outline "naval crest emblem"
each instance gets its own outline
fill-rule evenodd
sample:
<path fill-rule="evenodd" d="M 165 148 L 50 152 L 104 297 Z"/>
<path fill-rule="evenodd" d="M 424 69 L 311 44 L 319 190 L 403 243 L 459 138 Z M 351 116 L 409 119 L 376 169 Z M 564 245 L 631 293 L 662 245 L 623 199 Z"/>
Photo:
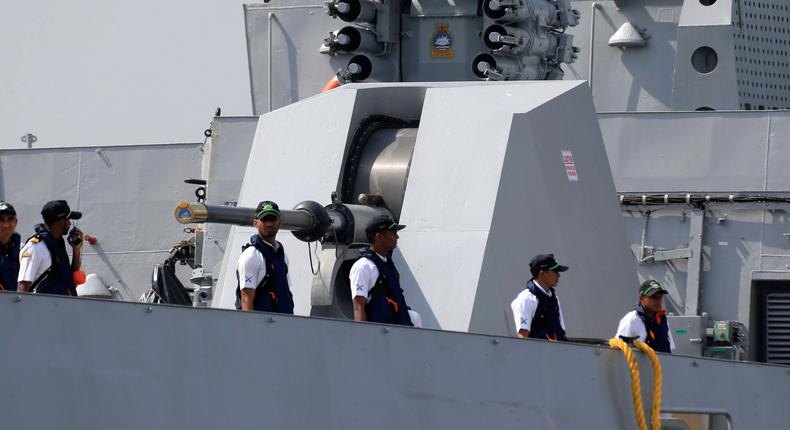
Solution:
<path fill-rule="evenodd" d="M 449 30 L 449 25 L 445 23 L 436 24 L 436 29 L 432 36 L 432 45 L 431 58 L 454 58 L 453 43 L 453 37 Z"/>
<path fill-rule="evenodd" d="M 181 223 L 188 223 L 192 220 L 194 211 L 189 202 L 185 200 L 181 200 L 178 204 L 175 211 L 176 213 L 176 219 Z"/>

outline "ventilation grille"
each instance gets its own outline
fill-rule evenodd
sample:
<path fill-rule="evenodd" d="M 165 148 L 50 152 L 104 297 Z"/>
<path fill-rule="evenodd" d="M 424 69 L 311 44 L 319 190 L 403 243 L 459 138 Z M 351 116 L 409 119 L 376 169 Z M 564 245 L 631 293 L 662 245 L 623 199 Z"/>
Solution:
<path fill-rule="evenodd" d="M 733 16 L 736 67 L 739 102 L 741 109 L 778 109 L 790 107 L 790 0 L 742 0 L 735 3 L 735 12 Z"/>
<path fill-rule="evenodd" d="M 783 364 L 790 365 L 790 293 L 769 293 L 766 297 L 766 361 L 772 363 Z"/>

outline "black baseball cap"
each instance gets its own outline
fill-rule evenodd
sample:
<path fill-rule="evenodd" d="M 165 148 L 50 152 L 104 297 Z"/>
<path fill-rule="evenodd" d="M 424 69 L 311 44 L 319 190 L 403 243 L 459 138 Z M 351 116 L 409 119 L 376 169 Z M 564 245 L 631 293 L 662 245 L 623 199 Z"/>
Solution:
<path fill-rule="evenodd" d="M 640 297 L 646 297 L 653 296 L 657 294 L 662 294 L 660 295 L 668 294 L 667 290 L 663 289 L 660 283 L 654 280 L 648 280 L 639 285 L 639 293 Z"/>
<path fill-rule="evenodd" d="M 532 275 L 537 275 L 540 270 L 551 270 L 557 272 L 562 272 L 567 271 L 569 267 L 561 265 L 557 262 L 553 254 L 539 254 L 532 258 L 529 264 Z"/>
<path fill-rule="evenodd" d="M 279 219 L 281 217 L 281 213 L 278 205 L 274 202 L 266 200 L 267 201 L 261 201 L 256 208 L 255 218 L 262 220 L 268 215 L 272 215 Z"/>
<path fill-rule="evenodd" d="M 403 229 L 407 226 L 398 224 L 389 216 L 382 216 L 378 218 L 367 227 L 366 230 L 368 237 L 372 237 L 375 233 L 388 230 L 393 231 L 398 231 Z"/>
<path fill-rule="evenodd" d="M 5 214 L 9 215 L 16 216 L 16 212 L 14 208 L 11 204 L 4 201 L 0 201 L 0 214 Z"/>
<path fill-rule="evenodd" d="M 79 219 L 82 217 L 82 213 L 77 211 L 72 211 L 65 200 L 54 200 L 46 203 L 43 207 L 41 213 L 45 223 L 49 224 L 60 219 Z"/>

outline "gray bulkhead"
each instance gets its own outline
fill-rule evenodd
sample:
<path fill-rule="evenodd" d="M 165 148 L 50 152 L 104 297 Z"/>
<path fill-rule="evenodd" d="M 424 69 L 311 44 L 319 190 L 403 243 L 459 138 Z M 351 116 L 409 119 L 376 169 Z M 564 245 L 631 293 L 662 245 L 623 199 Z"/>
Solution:
<path fill-rule="evenodd" d="M 150 287 L 153 266 L 164 260 L 177 242 L 191 238 L 172 219 L 173 201 L 193 194 L 193 187 L 182 182 L 186 178 L 199 177 L 203 158 L 200 143 L 94 147 L 42 148 L 0 151 L 0 196 L 15 206 L 18 220 L 17 231 L 24 240 L 34 235 L 33 225 L 44 222 L 39 211 L 48 200 L 65 199 L 76 210 L 83 211 L 83 218 L 75 223 L 87 234 L 97 238 L 96 244 L 84 244 L 82 265 L 87 273 L 96 273 L 104 285 L 111 289 L 116 299 L 135 301 Z M 179 269 L 180 275 L 188 280 L 189 272 Z"/>

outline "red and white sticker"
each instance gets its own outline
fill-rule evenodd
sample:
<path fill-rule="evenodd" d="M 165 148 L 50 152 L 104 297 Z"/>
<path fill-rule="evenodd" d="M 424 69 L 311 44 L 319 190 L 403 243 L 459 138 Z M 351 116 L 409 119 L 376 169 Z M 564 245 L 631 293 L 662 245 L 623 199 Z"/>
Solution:
<path fill-rule="evenodd" d="M 573 157 L 572 152 L 567 150 L 562 150 L 561 152 L 564 166 L 569 181 L 579 181 L 578 173 Z"/>

